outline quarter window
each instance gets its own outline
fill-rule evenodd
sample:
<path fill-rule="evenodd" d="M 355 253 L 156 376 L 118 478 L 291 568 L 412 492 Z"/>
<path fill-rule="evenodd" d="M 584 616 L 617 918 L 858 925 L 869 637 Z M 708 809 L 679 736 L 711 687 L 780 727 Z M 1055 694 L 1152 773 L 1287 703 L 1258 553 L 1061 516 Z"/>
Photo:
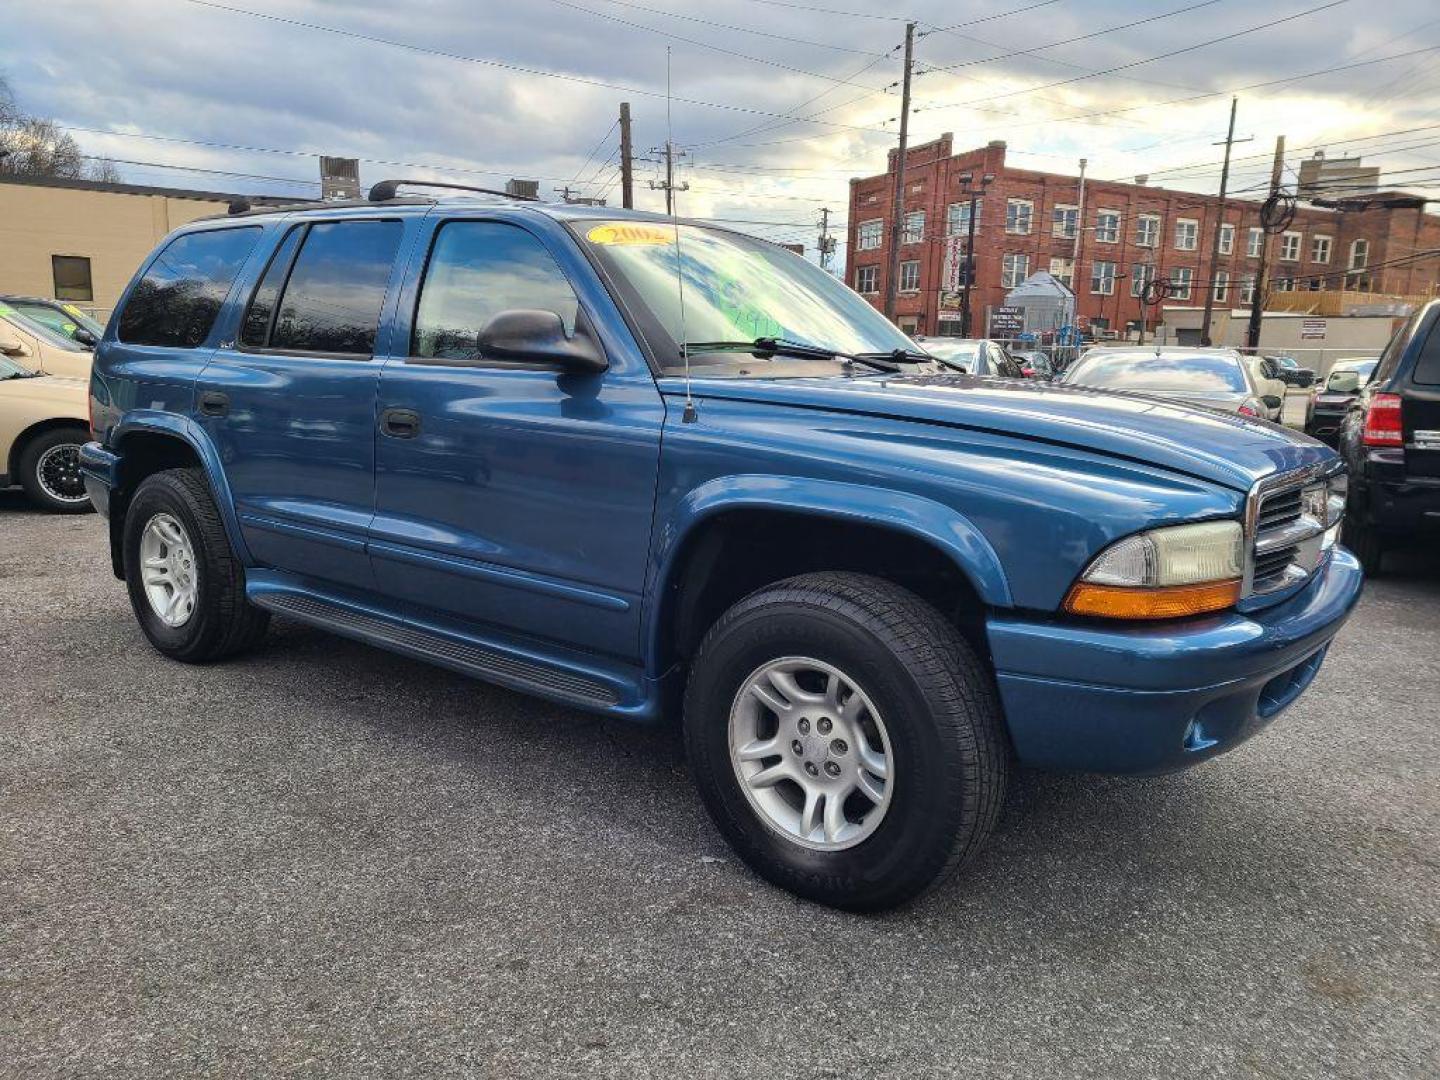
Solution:
<path fill-rule="evenodd" d="M 416 316 L 412 356 L 467 360 L 478 358 L 478 335 L 492 317 L 504 311 L 519 308 L 553 311 L 560 317 L 567 333 L 573 333 L 578 312 L 577 295 L 547 249 L 531 234 L 518 227 L 494 222 L 461 221 L 444 224 L 437 234 L 421 290 Z"/>
<path fill-rule="evenodd" d="M 373 354 L 380 314 L 403 228 L 399 221 L 368 221 L 320 222 L 309 227 L 285 283 L 268 343 L 272 349 L 296 352 L 312 352 L 368 356 Z"/>
<path fill-rule="evenodd" d="M 239 271 L 262 232 L 258 226 L 192 232 L 176 237 L 160 252 L 135 287 L 120 314 L 117 332 L 120 340 L 131 344 L 194 348 L 205 342 L 222 304 Z"/>
<path fill-rule="evenodd" d="M 93 290 L 89 257 L 75 256 L 52 255 L 52 271 L 54 290 L 53 296 L 58 300 L 81 301 L 93 301 Z"/>
<path fill-rule="evenodd" d="M 882 242 L 883 228 L 883 222 L 880 218 L 860 222 L 857 231 L 857 250 L 875 250 L 880 248 Z"/>

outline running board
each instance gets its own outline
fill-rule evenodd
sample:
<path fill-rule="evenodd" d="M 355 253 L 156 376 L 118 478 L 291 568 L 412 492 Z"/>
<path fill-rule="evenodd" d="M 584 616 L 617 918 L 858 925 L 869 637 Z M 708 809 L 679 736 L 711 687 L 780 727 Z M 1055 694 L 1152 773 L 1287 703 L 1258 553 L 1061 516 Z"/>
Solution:
<path fill-rule="evenodd" d="M 247 592 L 250 601 L 260 607 L 356 640 L 416 658 L 489 682 L 592 709 L 630 714 L 649 714 L 649 703 L 639 699 L 623 705 L 618 680 L 605 680 L 593 674 L 551 664 L 511 651 L 474 642 L 455 634 L 365 610 L 346 603 L 254 580 L 253 571 Z"/>

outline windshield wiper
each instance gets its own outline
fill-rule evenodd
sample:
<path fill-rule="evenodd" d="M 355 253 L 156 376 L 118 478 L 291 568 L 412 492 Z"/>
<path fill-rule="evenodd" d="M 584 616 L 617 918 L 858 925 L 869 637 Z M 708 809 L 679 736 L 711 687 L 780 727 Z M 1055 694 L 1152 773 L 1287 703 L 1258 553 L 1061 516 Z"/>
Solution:
<path fill-rule="evenodd" d="M 723 341 L 691 343 L 686 348 L 692 352 L 744 351 L 765 359 L 777 356 L 805 359 L 836 360 L 860 364 L 889 373 L 901 372 L 901 363 L 926 361 L 930 359 L 902 349 L 877 353 L 848 353 L 843 351 L 785 339 L 762 337 L 749 341 Z"/>

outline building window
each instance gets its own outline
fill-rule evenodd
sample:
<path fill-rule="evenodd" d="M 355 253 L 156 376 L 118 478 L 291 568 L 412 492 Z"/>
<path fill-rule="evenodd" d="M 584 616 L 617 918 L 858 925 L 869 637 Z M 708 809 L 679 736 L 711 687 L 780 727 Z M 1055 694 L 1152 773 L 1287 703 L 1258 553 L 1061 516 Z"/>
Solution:
<path fill-rule="evenodd" d="M 1136 247 L 1152 248 L 1157 246 L 1161 220 L 1159 215 L 1149 214 L 1140 214 L 1136 220 L 1136 228 L 1135 243 Z"/>
<path fill-rule="evenodd" d="M 1193 269 L 1186 267 L 1177 267 L 1171 271 L 1169 278 L 1171 285 L 1170 295 L 1173 299 L 1182 300 L 1190 300 L 1193 278 Z"/>
<path fill-rule="evenodd" d="M 1275 282 L 1275 289 L 1279 292 L 1288 292 L 1295 291 L 1295 279 L 1292 277 L 1280 277 Z"/>
<path fill-rule="evenodd" d="M 880 218 L 860 222 L 857 231 L 857 251 L 875 250 L 880 248 L 883 240 L 883 222 Z"/>
<path fill-rule="evenodd" d="M 1033 204 L 1030 200 L 1008 199 L 1006 209 L 1006 232 L 1011 234 L 1028 235 L 1032 232 Z"/>
<path fill-rule="evenodd" d="M 1052 233 L 1054 237 L 1068 239 L 1073 238 L 1077 235 L 1079 207 L 1074 205 L 1058 204 L 1052 210 Z"/>
<path fill-rule="evenodd" d="M 1219 253 L 1223 255 L 1229 255 L 1233 252 L 1235 235 L 1235 224 L 1224 223 L 1220 225 L 1219 246 Z"/>
<path fill-rule="evenodd" d="M 54 290 L 54 298 L 58 300 L 81 301 L 93 301 L 93 292 L 90 261 L 89 257 L 52 255 L 52 266 Z"/>
<path fill-rule="evenodd" d="M 1369 241 L 1365 239 L 1356 239 L 1351 243 L 1348 267 L 1351 271 L 1363 269 L 1368 266 L 1369 248 Z"/>
<path fill-rule="evenodd" d="M 1095 241 L 1102 243 L 1118 243 L 1121 225 L 1121 215 L 1119 211 L 1102 209 L 1097 212 L 1095 232 Z"/>
<path fill-rule="evenodd" d="M 1154 280 L 1155 271 L 1153 264 L 1133 264 L 1130 279 L 1130 293 L 1132 297 L 1141 297 L 1149 283 Z"/>
<path fill-rule="evenodd" d="M 1175 229 L 1175 246 L 1177 250 L 1187 251 L 1196 250 L 1198 239 L 1198 221 L 1194 219 L 1186 219 L 1182 218 L 1176 220 Z"/>
<path fill-rule="evenodd" d="M 1256 292 L 1256 275 L 1251 272 L 1240 277 L 1240 302 L 1247 306 L 1253 304 Z"/>
<path fill-rule="evenodd" d="M 855 288 L 860 294 L 873 294 L 878 293 L 878 266 L 861 266 L 856 269 Z"/>
<path fill-rule="evenodd" d="M 970 219 L 971 205 L 968 201 L 949 204 L 947 211 L 947 235 L 967 235 L 970 228 Z M 975 202 L 975 226 L 978 230 L 980 225 L 982 200 L 977 198 Z"/>
<path fill-rule="evenodd" d="M 912 244 L 921 242 L 924 238 L 925 224 L 925 212 L 922 210 L 905 213 L 901 244 Z"/>
<path fill-rule="evenodd" d="M 899 291 L 907 293 L 918 292 L 920 285 L 920 261 L 905 261 L 900 264 L 899 285 Z"/>
<path fill-rule="evenodd" d="M 1263 243 L 1263 230 L 1260 228 L 1253 227 L 1248 230 L 1246 253 L 1247 257 L 1256 258 L 1260 256 Z"/>
<path fill-rule="evenodd" d="M 1092 294 L 1109 295 L 1114 293 L 1116 277 L 1116 263 L 1112 261 L 1097 260 L 1092 264 L 1091 289 Z"/>
<path fill-rule="evenodd" d="M 1295 262 L 1299 260 L 1303 236 L 1298 232 L 1286 232 L 1282 234 L 1279 258 L 1281 262 Z"/>
<path fill-rule="evenodd" d="M 1311 254 L 1311 262 L 1323 264 L 1328 264 L 1330 260 L 1332 244 L 1332 239 L 1329 235 L 1312 235 Z"/>
<path fill-rule="evenodd" d="M 1003 255 L 1001 287 L 1013 288 L 1019 285 L 1029 275 L 1029 254 L 1007 253 Z"/>
<path fill-rule="evenodd" d="M 1213 287 L 1214 300 L 1218 305 L 1228 302 L 1229 284 L 1229 273 L 1225 271 L 1216 271 L 1214 274 Z"/>
<path fill-rule="evenodd" d="M 1058 280 L 1073 290 L 1074 259 L 1067 257 L 1051 257 L 1049 265 L 1049 273 Z"/>

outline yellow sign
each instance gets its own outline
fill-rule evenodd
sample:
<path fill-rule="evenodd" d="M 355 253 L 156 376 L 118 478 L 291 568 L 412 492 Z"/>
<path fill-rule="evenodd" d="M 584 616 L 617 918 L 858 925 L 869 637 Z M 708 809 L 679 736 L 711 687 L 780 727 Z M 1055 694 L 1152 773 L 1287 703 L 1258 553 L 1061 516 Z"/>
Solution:
<path fill-rule="evenodd" d="M 642 245 L 668 245 L 674 243 L 674 228 L 668 225 L 639 222 L 614 222 L 592 227 L 586 235 L 590 243 L 603 246 Z"/>

